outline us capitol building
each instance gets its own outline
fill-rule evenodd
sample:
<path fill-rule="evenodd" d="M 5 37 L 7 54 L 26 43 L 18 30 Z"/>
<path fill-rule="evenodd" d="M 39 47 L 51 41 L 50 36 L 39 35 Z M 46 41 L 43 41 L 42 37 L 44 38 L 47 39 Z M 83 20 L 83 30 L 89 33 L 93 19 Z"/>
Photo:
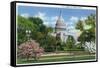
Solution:
<path fill-rule="evenodd" d="M 66 42 L 66 41 L 68 37 L 68 35 L 70 35 L 74 37 L 74 36 L 69 33 L 67 28 L 65 27 L 67 27 L 65 22 L 64 24 L 64 21 L 62 17 L 61 12 L 60 15 L 59 15 L 55 25 L 55 31 L 52 33 L 51 34 L 52 36 L 59 37 L 60 38 L 62 42 Z"/>
<path fill-rule="evenodd" d="M 77 44 L 78 43 L 77 38 L 75 38 L 75 36 L 69 32 L 67 28 L 65 27 L 69 27 L 65 24 L 67 23 L 64 23 L 64 21 L 61 15 L 61 12 L 57 20 L 55 25 L 55 29 L 53 30 L 56 30 L 52 33 L 50 34 L 55 37 L 59 37 L 60 38 L 62 42 L 66 42 L 68 37 L 69 36 L 73 36 L 74 40 L 75 39 L 76 43 L 74 44 Z M 83 47 L 84 47 L 86 51 L 88 51 L 92 53 L 95 53 L 96 51 L 96 47 L 94 42 L 86 42 Z"/>

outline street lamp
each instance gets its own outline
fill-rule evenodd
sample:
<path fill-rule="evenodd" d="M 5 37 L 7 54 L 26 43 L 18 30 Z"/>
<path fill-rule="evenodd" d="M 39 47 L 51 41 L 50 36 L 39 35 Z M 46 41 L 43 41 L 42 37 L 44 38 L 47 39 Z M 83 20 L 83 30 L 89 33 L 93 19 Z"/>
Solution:
<path fill-rule="evenodd" d="M 29 42 L 30 38 L 31 30 L 26 30 L 26 35 Z"/>

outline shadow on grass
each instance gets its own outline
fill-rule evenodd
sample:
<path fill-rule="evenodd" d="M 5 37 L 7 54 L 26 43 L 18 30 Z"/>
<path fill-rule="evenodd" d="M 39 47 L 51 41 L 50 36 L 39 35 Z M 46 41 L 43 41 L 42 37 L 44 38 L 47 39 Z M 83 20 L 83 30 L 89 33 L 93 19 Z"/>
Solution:
<path fill-rule="evenodd" d="M 21 64 L 25 63 L 23 64 L 32 63 L 37 63 L 40 62 L 33 59 L 28 59 L 30 60 L 24 59 L 18 59 L 17 62 L 17 64 Z"/>
<path fill-rule="evenodd" d="M 63 56 L 59 58 L 60 57 L 53 57 L 49 56 L 45 57 L 42 57 L 37 61 L 33 59 L 25 60 L 27 59 L 19 59 L 17 60 L 17 64 L 21 64 L 34 63 L 47 62 L 51 62 L 64 61 L 70 61 L 83 60 L 90 60 L 95 59 L 95 56 L 91 55 L 87 56 L 76 56 L 72 55 L 74 56 Z"/>

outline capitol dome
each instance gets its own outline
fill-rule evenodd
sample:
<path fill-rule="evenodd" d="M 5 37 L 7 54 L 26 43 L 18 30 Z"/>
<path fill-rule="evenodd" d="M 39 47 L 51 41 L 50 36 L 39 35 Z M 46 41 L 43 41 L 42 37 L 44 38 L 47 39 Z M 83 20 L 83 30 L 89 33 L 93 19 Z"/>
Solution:
<path fill-rule="evenodd" d="M 65 26 L 65 24 L 63 20 L 64 19 L 58 19 L 56 23 L 56 26 Z"/>
<path fill-rule="evenodd" d="M 61 28 L 65 28 L 66 30 L 66 24 L 65 24 L 63 19 L 60 17 L 59 17 L 56 23 L 56 24 L 55 28 L 59 28 L 57 29 Z"/>

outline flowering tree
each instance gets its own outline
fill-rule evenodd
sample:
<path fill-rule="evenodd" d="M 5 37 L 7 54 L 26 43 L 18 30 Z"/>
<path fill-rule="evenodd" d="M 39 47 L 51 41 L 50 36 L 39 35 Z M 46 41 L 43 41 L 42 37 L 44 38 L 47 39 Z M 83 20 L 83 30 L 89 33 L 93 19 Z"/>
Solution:
<path fill-rule="evenodd" d="M 84 49 L 85 47 L 85 50 L 90 52 L 91 53 L 96 53 L 96 44 L 92 41 L 90 42 L 85 42 Z"/>
<path fill-rule="evenodd" d="M 41 47 L 38 46 L 40 45 L 36 42 L 34 41 L 36 40 L 32 40 L 28 41 L 24 43 L 22 43 L 22 44 L 18 46 L 18 57 L 23 58 L 27 58 L 28 61 L 30 57 L 31 59 L 32 57 L 36 60 L 38 60 L 40 56 L 41 56 L 44 51 L 45 50 Z"/>

